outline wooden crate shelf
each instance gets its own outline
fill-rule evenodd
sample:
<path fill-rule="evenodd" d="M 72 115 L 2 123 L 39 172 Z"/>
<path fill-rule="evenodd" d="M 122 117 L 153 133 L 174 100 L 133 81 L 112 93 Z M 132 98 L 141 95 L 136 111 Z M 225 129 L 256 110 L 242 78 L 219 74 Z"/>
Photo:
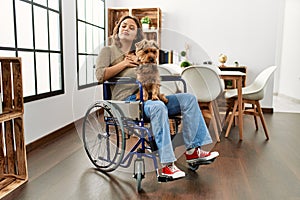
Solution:
<path fill-rule="evenodd" d="M 107 16 L 108 22 L 108 37 L 110 37 L 112 36 L 114 27 L 115 27 L 122 16 L 129 15 L 129 9 L 123 8 L 125 9 L 120 8 L 118 9 L 108 8 L 108 18 Z"/>
<path fill-rule="evenodd" d="M 27 182 L 28 178 L 27 165 L 26 152 L 24 138 L 24 132 L 23 117 L 24 111 L 23 98 L 21 58 L 0 57 L 0 90 L 2 93 L 0 103 L 1 108 L 0 119 L 0 199 Z"/>
<path fill-rule="evenodd" d="M 131 15 L 137 17 L 140 21 L 143 16 L 149 16 L 151 20 L 151 22 L 150 27 L 154 27 L 154 30 L 151 29 L 144 31 L 144 33 L 147 39 L 151 40 L 155 40 L 158 43 L 159 47 L 161 43 L 160 39 L 161 31 L 161 9 L 159 8 L 129 8 L 131 9 L 125 8 L 108 8 L 108 44 L 111 44 L 110 38 L 113 34 L 113 30 L 119 19 L 124 15 Z"/>
<path fill-rule="evenodd" d="M 11 111 L 13 112 L 2 113 L 1 116 L 1 122 L 9 121 L 10 120 L 14 118 L 19 118 L 23 116 L 23 113 L 19 111 Z"/>
<path fill-rule="evenodd" d="M 152 26 L 159 30 L 161 27 L 161 12 L 160 8 L 133 8 L 131 12 L 132 15 L 136 17 L 140 20 L 143 18 L 141 17 L 148 16 L 151 20 L 150 28 Z"/>

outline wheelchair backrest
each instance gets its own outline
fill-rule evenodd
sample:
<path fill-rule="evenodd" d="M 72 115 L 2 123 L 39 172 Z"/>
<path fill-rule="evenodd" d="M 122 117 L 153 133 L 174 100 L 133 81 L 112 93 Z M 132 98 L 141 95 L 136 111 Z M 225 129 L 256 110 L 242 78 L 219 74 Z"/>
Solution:
<path fill-rule="evenodd" d="M 143 121 L 143 112 L 142 105 L 143 107 L 143 102 L 139 101 L 129 101 L 111 100 L 112 93 L 111 92 L 111 86 L 117 84 L 129 84 L 136 83 L 138 84 L 135 79 L 127 77 L 123 77 L 119 78 L 118 77 L 108 81 L 104 82 L 103 85 L 103 99 L 110 103 L 113 108 L 115 108 L 120 115 L 120 117 L 124 119 L 124 118 L 136 121 Z M 105 115 L 107 114 L 106 112 Z"/>

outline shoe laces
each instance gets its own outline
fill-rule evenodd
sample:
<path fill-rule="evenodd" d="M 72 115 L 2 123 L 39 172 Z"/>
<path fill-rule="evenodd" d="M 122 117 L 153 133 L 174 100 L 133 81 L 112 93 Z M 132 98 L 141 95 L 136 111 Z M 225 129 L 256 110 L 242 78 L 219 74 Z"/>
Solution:
<path fill-rule="evenodd" d="M 179 171 L 179 170 L 175 164 L 171 164 L 167 166 L 172 172 Z"/>
<path fill-rule="evenodd" d="M 197 153 L 199 157 L 205 157 L 209 155 L 211 153 L 206 151 L 205 151 L 199 148 L 197 148 Z"/>

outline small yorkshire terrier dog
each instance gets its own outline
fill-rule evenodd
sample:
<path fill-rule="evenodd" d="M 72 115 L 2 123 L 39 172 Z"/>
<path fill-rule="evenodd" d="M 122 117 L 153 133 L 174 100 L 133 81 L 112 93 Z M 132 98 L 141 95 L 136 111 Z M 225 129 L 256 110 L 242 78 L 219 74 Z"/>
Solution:
<path fill-rule="evenodd" d="M 168 103 L 168 99 L 166 98 L 164 94 L 160 94 L 160 77 L 158 69 L 157 62 L 158 50 L 159 48 L 156 42 L 152 40 L 148 40 L 144 39 L 136 44 L 136 55 L 138 59 L 139 65 L 136 72 L 137 74 L 137 80 L 141 82 L 143 87 L 143 100 L 145 101 L 149 99 L 156 100 L 160 100 L 164 102 L 165 104 Z M 139 100 L 140 98 L 140 93 L 138 92 L 135 99 Z"/>

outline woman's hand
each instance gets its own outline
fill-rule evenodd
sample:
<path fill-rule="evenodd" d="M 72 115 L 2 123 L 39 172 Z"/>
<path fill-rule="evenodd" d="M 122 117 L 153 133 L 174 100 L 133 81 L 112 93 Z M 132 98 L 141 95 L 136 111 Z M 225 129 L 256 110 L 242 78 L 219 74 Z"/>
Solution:
<path fill-rule="evenodd" d="M 133 54 L 129 54 L 125 56 L 124 60 L 113 66 L 109 67 L 107 67 L 104 73 L 104 77 L 103 80 L 107 80 L 115 76 L 122 71 L 127 68 L 133 68 L 138 66 L 139 65 L 137 56 Z"/>
<path fill-rule="evenodd" d="M 123 61 L 125 66 L 128 67 L 135 67 L 139 65 L 137 56 L 133 54 L 129 54 L 127 55 L 126 55 Z"/>

